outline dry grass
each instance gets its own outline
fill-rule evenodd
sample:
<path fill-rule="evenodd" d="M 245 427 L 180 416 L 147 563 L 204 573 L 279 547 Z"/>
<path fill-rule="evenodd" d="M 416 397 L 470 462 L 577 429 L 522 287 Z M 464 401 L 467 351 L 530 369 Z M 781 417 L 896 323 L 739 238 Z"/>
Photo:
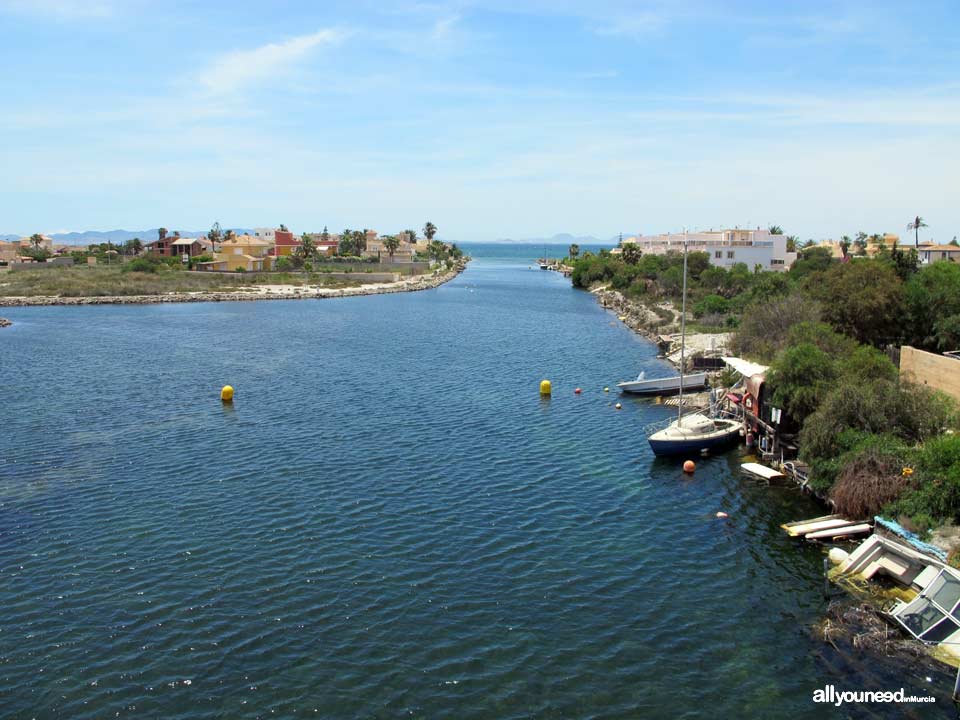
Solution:
<path fill-rule="evenodd" d="M 883 454 L 878 448 L 867 448 L 851 461 L 845 465 L 830 493 L 830 497 L 834 504 L 837 512 L 855 518 L 871 517 L 878 513 L 884 505 L 897 499 L 910 482 L 909 478 L 903 476 L 901 463 L 891 456 Z"/>
<path fill-rule="evenodd" d="M 321 273 L 226 274 L 212 273 L 192 273 L 174 269 L 163 268 L 159 273 L 123 272 L 120 266 L 68 267 L 31 269 L 0 274 L 0 296 L 28 296 L 93 297 L 114 296 L 153 295 L 180 292 L 221 292 L 242 291 L 251 285 L 267 284 L 303 286 L 307 285 L 334 288 L 353 287 L 362 284 L 363 276 L 359 273 L 356 281 L 334 280 Z"/>

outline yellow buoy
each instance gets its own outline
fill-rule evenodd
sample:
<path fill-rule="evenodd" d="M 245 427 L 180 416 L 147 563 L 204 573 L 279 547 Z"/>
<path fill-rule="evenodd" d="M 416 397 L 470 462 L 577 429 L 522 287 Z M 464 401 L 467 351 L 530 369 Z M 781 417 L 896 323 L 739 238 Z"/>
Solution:
<path fill-rule="evenodd" d="M 540 382 L 539 390 L 541 395 L 550 396 L 552 391 L 551 381 L 545 379 Z"/>
<path fill-rule="evenodd" d="M 226 384 L 221 390 L 220 397 L 223 402 L 232 402 L 234 394 L 234 390 L 232 386 Z"/>

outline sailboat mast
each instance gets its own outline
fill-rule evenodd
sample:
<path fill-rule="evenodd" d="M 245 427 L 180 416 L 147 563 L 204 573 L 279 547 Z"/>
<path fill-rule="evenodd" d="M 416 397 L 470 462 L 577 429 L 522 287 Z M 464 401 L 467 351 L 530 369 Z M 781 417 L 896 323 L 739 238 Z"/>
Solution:
<path fill-rule="evenodd" d="M 687 238 L 686 231 L 684 231 L 683 256 L 683 281 L 681 319 L 681 345 L 680 368 L 679 396 L 678 409 L 678 424 L 682 418 L 683 402 L 683 395 L 685 364 L 685 328 L 686 306 L 687 284 Z"/>

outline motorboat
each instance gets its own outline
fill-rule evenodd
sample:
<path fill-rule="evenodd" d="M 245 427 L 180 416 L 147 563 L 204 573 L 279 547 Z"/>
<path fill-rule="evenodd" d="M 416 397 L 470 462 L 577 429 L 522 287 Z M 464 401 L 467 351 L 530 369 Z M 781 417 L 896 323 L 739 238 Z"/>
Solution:
<path fill-rule="evenodd" d="M 738 440 L 741 430 L 741 421 L 723 418 L 712 418 L 702 412 L 688 414 L 672 422 L 669 426 L 651 435 L 648 439 L 649 444 L 655 455 L 660 456 L 687 453 L 699 453 L 725 447 Z"/>
<path fill-rule="evenodd" d="M 672 395 L 688 389 L 694 390 L 703 388 L 707 386 L 707 373 L 698 373 L 679 376 L 645 379 L 645 372 L 641 372 L 636 380 L 620 382 L 616 385 L 622 392 L 643 395 Z"/>

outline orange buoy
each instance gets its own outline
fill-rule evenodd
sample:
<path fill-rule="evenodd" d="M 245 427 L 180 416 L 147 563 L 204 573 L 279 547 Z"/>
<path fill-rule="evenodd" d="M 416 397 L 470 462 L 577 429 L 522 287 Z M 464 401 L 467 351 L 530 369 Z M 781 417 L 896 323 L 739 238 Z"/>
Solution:
<path fill-rule="evenodd" d="M 695 469 L 695 463 L 691 460 L 686 460 L 683 464 L 683 472 L 690 474 L 694 473 Z"/>
<path fill-rule="evenodd" d="M 721 511 L 716 512 L 716 517 L 720 519 L 725 519 L 729 517 L 728 513 Z"/>
<path fill-rule="evenodd" d="M 581 388 L 578 387 L 574 389 L 575 394 L 581 394 Z"/>

